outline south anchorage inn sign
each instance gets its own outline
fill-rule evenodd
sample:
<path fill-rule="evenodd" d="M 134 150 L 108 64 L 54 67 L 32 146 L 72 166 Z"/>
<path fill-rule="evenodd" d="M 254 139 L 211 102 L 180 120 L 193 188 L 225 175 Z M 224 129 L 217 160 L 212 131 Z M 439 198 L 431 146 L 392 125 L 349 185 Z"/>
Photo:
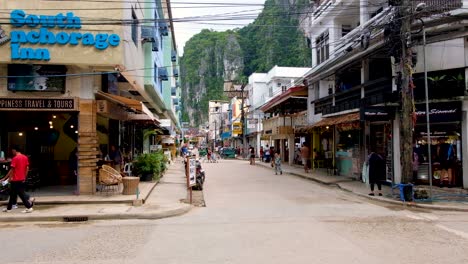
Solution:
<path fill-rule="evenodd" d="M 116 34 L 109 34 L 101 33 L 95 34 L 87 32 L 77 32 L 81 27 L 81 19 L 70 12 L 65 14 L 60 13 L 54 16 L 29 14 L 22 10 L 15 10 L 10 13 L 10 22 L 12 26 L 12 30 L 10 34 L 11 60 L 26 60 L 49 61 L 51 58 L 50 50 L 46 47 L 34 48 L 22 46 L 25 44 L 34 45 L 59 45 L 63 46 L 67 45 L 76 46 L 80 44 L 84 46 L 93 46 L 99 50 L 106 50 L 109 46 L 116 47 L 120 44 L 120 37 Z M 51 31 L 51 29 L 58 29 L 58 31 Z"/>

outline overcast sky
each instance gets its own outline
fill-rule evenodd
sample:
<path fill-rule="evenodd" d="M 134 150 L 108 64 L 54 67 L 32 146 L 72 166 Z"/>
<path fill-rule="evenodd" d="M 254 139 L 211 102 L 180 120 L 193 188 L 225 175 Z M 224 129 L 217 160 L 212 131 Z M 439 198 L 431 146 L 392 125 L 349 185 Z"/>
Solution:
<path fill-rule="evenodd" d="M 253 21 L 252 16 L 258 15 L 263 7 L 255 4 L 263 4 L 266 0 L 243 0 L 239 1 L 233 0 L 199 0 L 195 1 L 191 0 L 174 0 L 171 1 L 175 32 L 179 53 L 181 56 L 183 53 L 183 48 L 186 42 L 194 35 L 198 33 L 203 29 L 211 29 L 219 31 L 241 27 L 250 23 Z M 213 21 L 213 19 L 218 19 L 229 13 L 236 16 L 244 16 L 240 18 L 238 17 L 231 20 L 227 20 Z M 190 22 L 176 22 L 183 18 L 190 18 Z M 196 16 L 204 16 L 206 17 L 197 19 L 199 21 L 192 21 Z M 237 6 L 227 6 L 230 4 L 234 4 Z M 247 15 L 250 19 L 245 19 Z"/>

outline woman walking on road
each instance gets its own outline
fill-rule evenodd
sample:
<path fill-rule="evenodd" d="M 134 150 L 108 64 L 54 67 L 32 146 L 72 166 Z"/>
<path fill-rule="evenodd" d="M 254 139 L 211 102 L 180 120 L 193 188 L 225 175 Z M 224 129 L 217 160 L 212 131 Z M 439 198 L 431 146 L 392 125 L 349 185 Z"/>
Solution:
<path fill-rule="evenodd" d="M 275 175 L 277 175 L 279 171 L 280 175 L 282 175 L 281 161 L 281 157 L 279 152 L 280 151 L 276 152 L 274 157 L 275 171 Z"/>
<path fill-rule="evenodd" d="M 371 191 L 370 196 L 374 196 L 374 187 L 376 183 L 378 188 L 379 194 L 379 196 L 382 196 L 381 189 L 382 181 L 385 181 L 386 167 L 385 161 L 382 156 L 373 151 L 372 151 L 368 158 L 369 171 L 368 176 L 369 174 L 369 180 Z"/>

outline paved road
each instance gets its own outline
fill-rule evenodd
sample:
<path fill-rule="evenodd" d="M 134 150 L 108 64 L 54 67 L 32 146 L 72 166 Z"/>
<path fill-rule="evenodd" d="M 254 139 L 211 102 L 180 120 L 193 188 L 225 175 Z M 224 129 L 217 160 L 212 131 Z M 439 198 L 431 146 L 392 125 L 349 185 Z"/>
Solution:
<path fill-rule="evenodd" d="M 452 263 L 468 263 L 468 214 L 453 212 L 408 211 L 403 208 L 371 203 L 366 199 L 289 175 L 276 175 L 269 169 L 253 167 L 242 161 L 223 161 L 217 164 L 204 164 L 207 174 L 205 193 L 207 207 L 194 209 L 184 216 L 154 221 L 104 221 L 78 224 L 16 224 L 0 226 L 1 246 L 0 263 L 179 263 L 183 264 L 192 263 L 214 264 L 225 263 L 321 263 Z"/>

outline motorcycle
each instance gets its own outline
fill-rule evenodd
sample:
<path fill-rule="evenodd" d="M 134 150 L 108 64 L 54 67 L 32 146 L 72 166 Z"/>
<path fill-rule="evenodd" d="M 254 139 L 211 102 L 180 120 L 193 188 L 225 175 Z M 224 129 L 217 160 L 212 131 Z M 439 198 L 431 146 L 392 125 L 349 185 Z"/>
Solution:
<path fill-rule="evenodd" d="M 203 185 L 205 181 L 205 172 L 202 168 L 201 163 L 199 160 L 196 160 L 196 185 L 191 188 L 194 190 L 203 190 Z"/>

